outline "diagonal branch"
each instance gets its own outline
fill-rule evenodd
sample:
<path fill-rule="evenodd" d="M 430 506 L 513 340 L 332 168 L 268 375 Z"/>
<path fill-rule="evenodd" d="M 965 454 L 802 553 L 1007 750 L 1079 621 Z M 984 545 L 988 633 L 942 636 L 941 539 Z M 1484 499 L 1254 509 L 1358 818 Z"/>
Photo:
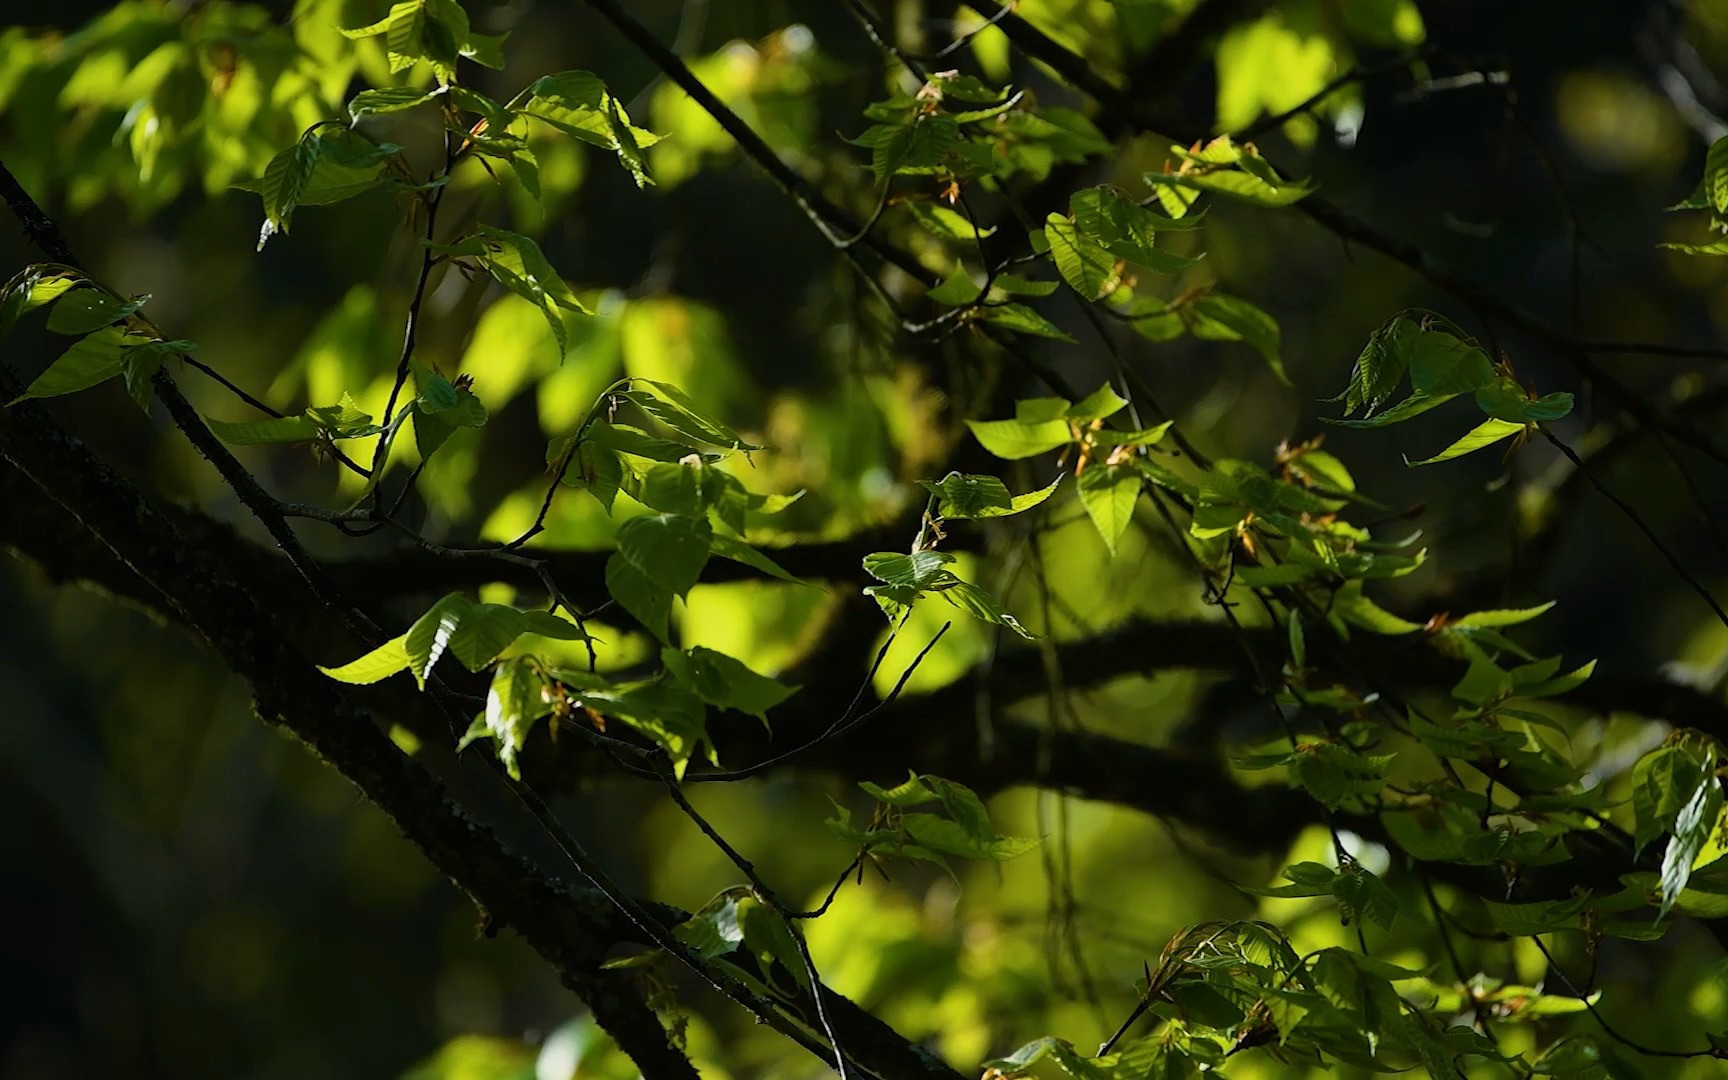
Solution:
<path fill-rule="evenodd" d="M 649 1075 L 682 1078 L 697 1075 L 637 994 L 599 964 L 617 942 L 641 942 L 666 948 L 723 992 L 786 1035 L 824 1055 L 777 1004 L 764 1000 L 672 938 L 670 928 L 686 916 L 608 889 L 603 871 L 586 862 L 531 790 L 516 790 L 594 888 L 565 894 L 577 900 L 570 902 L 451 800 L 440 782 L 386 738 L 356 692 L 322 676 L 258 600 L 243 568 L 181 532 L 170 514 L 53 422 L 36 402 L 26 401 L 0 413 L 0 473 L 24 479 L 99 542 L 141 585 L 128 590 L 141 599 L 154 597 L 252 687 L 258 716 L 291 732 L 358 786 L 430 860 L 496 920 L 517 929 L 596 1013 L 610 1020 L 618 1043 Z M 867 1069 L 883 1076 L 956 1078 L 959 1074 L 831 991 L 824 1002 L 832 1029 Z M 252 481 L 220 446 L 216 456 L 202 442 L 214 438 L 167 378 L 160 377 L 156 388 L 187 432 L 245 499 Z M 74 264 L 54 224 L 0 166 L 0 188 L 32 235 L 44 239 L 46 249 Z M 290 562 L 313 584 L 322 571 L 290 549 Z M 0 396 L 11 399 L 20 390 L 10 372 L 0 366 Z M 421 712 L 445 713 L 448 694 Z M 123 580 L 113 562 L 103 561 L 102 572 Z M 265 506 L 281 524 L 280 506 L 271 500 Z"/>

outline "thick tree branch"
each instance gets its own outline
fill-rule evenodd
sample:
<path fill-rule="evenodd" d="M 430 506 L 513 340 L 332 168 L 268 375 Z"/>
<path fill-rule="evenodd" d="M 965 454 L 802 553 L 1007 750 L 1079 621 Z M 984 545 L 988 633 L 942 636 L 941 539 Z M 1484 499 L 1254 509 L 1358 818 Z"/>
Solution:
<path fill-rule="evenodd" d="M 758 1000 L 727 976 L 717 975 L 671 938 L 670 929 L 684 914 L 595 888 L 562 894 L 451 801 L 440 782 L 386 738 L 355 692 L 322 676 L 258 601 L 244 570 L 177 529 L 175 518 L 62 429 L 33 401 L 0 412 L 0 471 L 28 481 L 110 552 L 114 562 L 98 559 L 99 569 L 140 599 L 155 598 L 251 685 L 260 717 L 291 732 L 347 777 L 440 869 L 497 921 L 515 928 L 579 994 L 645 1074 L 677 1078 L 697 1075 L 646 1007 L 617 976 L 598 966 L 615 943 L 632 941 L 676 948 L 681 958 L 759 1016 L 796 1035 L 775 1004 Z M 958 1077 L 950 1068 L 831 992 L 826 1003 L 834 1029 L 856 1061 L 881 1076 Z M 75 265 L 54 224 L 0 166 L 0 190 L 44 249 Z M 21 389 L 9 371 L 0 367 L 0 398 L 13 399 Z M 317 584 L 320 572 L 290 550 L 297 573 Z M 251 476 L 236 477 L 223 473 L 244 499 Z M 194 414 L 188 437 L 211 436 Z M 178 395 L 164 377 L 156 389 L 167 400 Z M 113 562 L 133 574 L 144 587 L 132 588 Z M 599 872 L 578 862 L 578 869 L 599 885 Z M 537 814 L 544 822 L 546 809 L 534 799 Z"/>

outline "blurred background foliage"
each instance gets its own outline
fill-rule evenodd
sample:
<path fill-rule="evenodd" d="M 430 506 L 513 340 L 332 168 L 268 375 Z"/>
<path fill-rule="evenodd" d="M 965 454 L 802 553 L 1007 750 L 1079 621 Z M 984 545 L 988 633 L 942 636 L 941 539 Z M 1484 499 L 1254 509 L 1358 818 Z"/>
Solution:
<path fill-rule="evenodd" d="M 27 563 L 0 564 L 0 804 L 8 821 L 8 1009 L 0 1069 L 7 1077 L 409 1077 L 424 1080 L 633 1076 L 543 965 L 511 937 L 477 937 L 475 913 L 337 776 L 251 719 L 243 688 L 185 639 L 89 589 L 59 588 Z M 565 357 L 539 311 L 487 283 L 445 273 L 429 293 L 420 354 L 448 375 L 470 374 L 493 422 L 458 434 L 424 471 L 409 517 L 434 540 L 509 539 L 531 522 L 544 492 L 545 451 L 620 374 L 670 380 L 772 451 L 742 465 L 754 491 L 805 492 L 764 541 L 842 536 L 903 517 L 964 449 L 958 424 L 1029 388 L 1014 366 L 964 334 L 937 345 L 898 342 L 856 276 L 712 120 L 580 4 L 471 2 L 476 29 L 510 35 L 505 69 L 471 76 L 497 100 L 550 70 L 596 71 L 644 127 L 670 136 L 647 151 L 657 185 L 641 192 L 612 161 L 565 138 L 535 139 L 542 199 L 476 166 L 458 171 L 446 209 L 455 228 L 480 216 L 533 235 L 596 314 L 568 316 Z M 1294 107 L 1358 65 L 1369 74 L 1261 138 L 1339 201 L 1583 338 L 1711 343 L 1728 328 L 1726 264 L 1657 251 L 1657 241 L 1700 238 L 1660 208 L 1684 198 L 1721 123 L 1728 9 L 1713 0 L 1631 4 L 1295 0 L 1249 5 L 1216 43 L 1179 57 L 1175 109 L 1232 132 Z M 124 290 L 152 293 L 151 314 L 234 380 L 285 410 L 353 396 L 375 413 L 388 395 L 417 249 L 388 193 L 300 212 L 293 233 L 257 251 L 259 200 L 233 188 L 361 85 L 398 85 L 377 43 L 338 34 L 381 17 L 383 1 L 64 3 L 21 11 L 0 37 L 0 158 L 61 221 L 95 273 Z M 1000 866 L 866 878 L 811 927 L 811 947 L 830 984 L 964 1069 L 1046 1032 L 1094 1045 L 1125 1015 L 1144 961 L 1182 924 L 1261 913 L 1289 927 L 1300 950 L 1355 942 L 1328 903 L 1244 897 L 1228 881 L 1261 884 L 1283 864 L 1324 855 L 1323 832 L 1269 858 L 1245 859 L 1133 811 L 1020 788 L 991 801 L 1002 831 L 1048 837 L 1040 853 Z M 1542 447 L 1410 473 L 1401 462 L 1449 442 L 1451 421 L 1331 436 L 1364 490 L 1397 507 L 1421 504 L 1431 563 L 1389 588 L 1387 604 L 1420 619 L 1461 589 L 1502 601 L 1560 600 L 1531 646 L 1624 673 L 1720 671 L 1728 639 L 1606 504 L 1558 497 L 1563 465 Z M 1120 336 L 1125 355 L 1205 452 L 1268 462 L 1280 440 L 1312 437 L 1369 331 L 1402 306 L 1468 316 L 1416 279 L 1290 215 L 1220 204 L 1207 218 L 1207 257 L 1168 289 L 1216 283 L 1277 316 L 1290 389 L 1242 344 Z M 631 8 L 789 164 L 862 218 L 873 204 L 861 111 L 902 79 L 839 3 L 642 0 Z M 1131 533 L 1113 560 L 1070 500 L 1035 539 L 1006 527 L 962 567 L 1041 631 L 1073 640 L 1134 615 L 1199 618 L 1207 611 L 1186 560 L 1151 528 Z M 564 815 L 629 886 L 693 910 L 737 876 L 663 797 L 617 783 L 569 794 Z M 791 897 L 819 899 L 850 853 L 822 827 L 831 798 L 858 803 L 852 784 L 807 772 L 697 792 L 698 806 Z M 1728 969 L 1715 946 L 1684 924 L 1664 944 L 1597 956 L 1608 1014 L 1641 1042 L 1680 1044 L 1728 1012 Z M 861 581 L 815 591 L 771 582 L 699 586 L 677 616 L 682 642 L 723 648 L 764 672 L 793 671 L 834 618 L 872 617 L 842 602 Z M 1162 745 L 1185 720 L 1223 725 L 1239 706 L 1211 675 L 1134 676 L 1017 710 L 1029 718 Z M 100 449 L 154 486 L 240 521 L 230 494 L 158 417 L 145 423 L 113 384 L 56 407 Z M 1018 13 L 1113 77 L 1185 25 L 1187 0 L 1021 0 Z M 1080 110 L 1087 107 L 968 8 L 929 0 L 879 0 L 895 35 L 932 53 L 970 35 L 944 62 Z M 812 1061 L 730 1008 L 682 985 L 692 1054 L 714 1077 L 811 1077 Z M 1657 447 L 1643 440 L 1603 468 L 1692 566 L 1720 584 L 1724 557 Z M 1714 426 L 1721 414 L 1717 372 L 1657 358 L 1607 359 L 1637 389 Z M 241 456 L 283 498 L 345 504 L 356 478 L 296 450 L 254 449 Z M 963 677 L 994 654 L 995 634 L 961 620 L 908 687 L 926 692 Z M 1075 385 L 1094 386 L 1111 370 L 1108 351 L 1060 295 L 1043 309 L 1084 343 L 1046 355 Z M 617 525 L 590 499 L 566 492 L 547 521 L 546 544 L 601 549 Z M 881 232 L 944 274 L 956 251 L 898 199 L 883 214 Z M 1166 142 L 1131 140 L 1077 181 L 1134 183 L 1167 156 Z M 1459 942 L 1489 972 L 1529 985 L 1546 963 L 1527 943 Z M 367 122 L 422 155 L 438 154 L 436 118 L 408 112 Z M 1578 714 L 1579 753 L 1648 738 L 1647 727 Z M 941 620 L 920 612 L 876 680 L 883 693 Z M 1578 391 L 1552 359 L 1506 339 L 1524 379 Z M 1378 955 L 1421 966 L 1432 931 L 1405 921 Z M 1534 562 L 1519 543 L 1552 514 L 1569 515 L 1563 539 Z M 623 666 L 650 649 L 642 636 L 606 628 L 603 662 Z M 23 330 L 6 360 L 29 378 L 53 353 Z M 218 386 L 186 379 L 206 415 L 244 418 Z M 1570 432 L 1582 446 L 1605 431 L 1585 397 Z M 367 544 L 309 528 L 314 551 L 347 555 Z M 1413 49 L 1439 73 L 1425 91 L 1407 77 Z M 1243 1059 L 1231 1076 L 1289 1075 L 1269 1059 Z M 1711 1075 L 1708 1066 L 1650 1063 L 1651 1075 Z M 31 258 L 10 228 L 0 238 L 9 267 Z M 398 476 L 417 462 L 403 439 Z"/>

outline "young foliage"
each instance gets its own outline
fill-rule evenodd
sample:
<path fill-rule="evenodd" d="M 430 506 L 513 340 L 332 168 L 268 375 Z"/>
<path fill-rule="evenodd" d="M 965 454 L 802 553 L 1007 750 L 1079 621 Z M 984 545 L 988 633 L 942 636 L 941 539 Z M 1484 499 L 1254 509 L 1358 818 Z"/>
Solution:
<path fill-rule="evenodd" d="M 1037 845 L 1037 839 L 1005 836 L 995 832 L 984 805 L 970 789 L 942 778 L 914 773 L 891 790 L 866 781 L 858 785 L 878 803 L 865 830 L 853 827 L 849 810 L 835 803 L 836 816 L 827 822 L 831 831 L 873 860 L 892 858 L 931 862 L 950 870 L 949 857 L 1002 862 L 1025 853 Z M 940 807 L 942 814 L 907 811 L 933 803 Z"/>

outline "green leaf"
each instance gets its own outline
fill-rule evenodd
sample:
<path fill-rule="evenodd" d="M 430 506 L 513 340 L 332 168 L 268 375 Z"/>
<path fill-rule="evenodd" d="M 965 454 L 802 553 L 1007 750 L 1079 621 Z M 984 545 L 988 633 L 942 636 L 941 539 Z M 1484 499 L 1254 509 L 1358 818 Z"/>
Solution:
<path fill-rule="evenodd" d="M 1021 399 L 1016 402 L 1014 419 L 1024 423 L 1040 423 L 1048 421 L 1065 419 L 1073 407 L 1068 399 L 1057 397 L 1040 397 L 1042 398 Z"/>
<path fill-rule="evenodd" d="M 268 165 L 262 178 L 254 184 L 240 185 L 261 195 L 266 216 L 266 226 L 259 236 L 259 251 L 274 232 L 288 233 L 293 210 L 302 205 L 327 205 L 360 195 L 383 184 L 386 165 L 404 149 L 396 144 L 377 144 L 350 128 L 325 126 L 302 138 L 298 143 L 278 153 Z"/>
<path fill-rule="evenodd" d="M 902 808 L 909 808 L 936 801 L 937 795 L 931 786 L 915 772 L 910 772 L 907 780 L 893 788 L 888 789 L 867 781 L 859 782 L 859 787 L 879 802 Z"/>
<path fill-rule="evenodd" d="M 130 301 L 123 301 L 100 288 L 86 287 L 71 291 L 54 304 L 47 321 L 48 330 L 71 336 L 84 335 L 108 326 L 136 312 L 149 297 L 144 297 Z"/>
<path fill-rule="evenodd" d="M 1363 594 L 1361 581 L 1353 581 L 1340 588 L 1334 596 L 1332 611 L 1346 622 L 1376 634 L 1389 635 L 1399 635 L 1421 631 L 1422 625 L 1401 618 L 1381 608 Z"/>
<path fill-rule="evenodd" d="M 712 445 L 743 451 L 759 450 L 763 447 L 745 442 L 732 428 L 702 412 L 698 405 L 673 384 L 637 378 L 636 383 L 653 388 L 653 395 L 632 391 L 620 395 L 636 404 L 661 422 L 692 439 Z"/>
<path fill-rule="evenodd" d="M 1661 901 L 1657 918 L 1663 918 L 1682 895 L 1691 876 L 1693 866 L 1715 829 L 1723 807 L 1723 793 L 1711 760 L 1704 771 L 1704 775 L 1675 815 L 1670 841 L 1665 850 L 1660 872 Z"/>
<path fill-rule="evenodd" d="M 1227 341 L 1243 341 L 1258 351 L 1274 374 L 1283 383 L 1290 385 L 1281 356 L 1281 332 L 1275 320 L 1267 313 L 1245 300 L 1208 292 L 1181 309 L 1182 320 L 1194 337 L 1204 340 Z"/>
<path fill-rule="evenodd" d="M 1681 810 L 1703 784 L 1708 772 L 1705 766 L 1687 747 L 1668 745 L 1659 748 L 1642 757 L 1634 768 L 1632 798 L 1635 816 L 1634 841 L 1640 850 L 1660 834 L 1671 829 Z"/>
<path fill-rule="evenodd" d="M 1318 568 L 1309 564 L 1293 563 L 1285 563 L 1272 566 L 1238 566 L 1233 574 L 1236 581 L 1250 588 L 1269 588 L 1297 584 L 1313 579 L 1319 572 Z"/>
<path fill-rule="evenodd" d="M 434 603 L 410 628 L 405 636 L 405 649 L 410 661 L 410 670 L 422 690 L 433 667 L 449 646 L 458 628 L 475 604 L 471 599 L 459 593 L 450 593 Z"/>
<path fill-rule="evenodd" d="M 1082 239 L 1102 249 L 1112 258 L 1134 263 L 1161 274 L 1175 273 L 1192 265 L 1199 260 L 1159 250 L 1155 247 L 1157 233 L 1166 230 L 1188 230 L 1199 224 L 1198 219 L 1176 220 L 1142 207 L 1112 190 L 1103 188 L 1091 188 L 1076 193 L 1071 197 L 1070 208 L 1075 226 Z M 1053 252 L 1057 243 L 1052 236 Z"/>
<path fill-rule="evenodd" d="M 863 558 L 863 569 L 873 577 L 892 586 L 916 589 L 923 589 L 932 583 L 948 564 L 956 558 L 946 552 L 927 550 L 909 554 L 873 552 Z"/>
<path fill-rule="evenodd" d="M 1078 494 L 1086 512 L 1112 555 L 1116 553 L 1118 543 L 1130 524 L 1141 491 L 1142 479 L 1138 471 L 1129 465 L 1095 465 L 1079 473 L 1077 480 Z"/>
<path fill-rule="evenodd" d="M 1546 697 L 1567 693 L 1586 682 L 1594 672 L 1596 661 L 1592 660 L 1569 673 L 1555 678 L 1529 683 L 1519 683 L 1516 688 L 1517 695 L 1523 697 Z M 1513 674 L 1517 675 L 1516 669 Z"/>
<path fill-rule="evenodd" d="M 606 586 L 610 595 L 657 639 L 664 643 L 669 643 L 669 619 L 674 596 L 672 592 L 659 586 L 620 552 L 615 552 L 608 557 L 605 569 Z"/>
<path fill-rule="evenodd" d="M 1702 182 L 1703 191 L 1711 207 L 1717 215 L 1728 216 L 1728 135 L 1716 140 L 1708 150 Z"/>
<path fill-rule="evenodd" d="M 729 891 L 674 928 L 674 937 L 690 946 L 703 959 L 711 959 L 731 953 L 743 942 L 744 936 L 739 920 L 739 907 L 743 899 Z"/>
<path fill-rule="evenodd" d="M 218 439 L 230 445 L 285 444 L 312 441 L 322 436 L 325 429 L 306 416 L 302 415 L 252 421 L 230 422 L 205 417 L 205 422 Z"/>
<path fill-rule="evenodd" d="M 778 911 L 748 895 L 737 902 L 738 920 L 746 949 L 756 957 L 759 967 L 788 994 L 798 987 L 809 990 L 809 971 L 803 960 L 803 954 L 794 936 L 797 932 Z M 794 985 L 787 985 L 777 975 L 779 968 L 790 974 Z"/>
<path fill-rule="evenodd" d="M 448 643 L 449 652 L 471 671 L 478 671 L 488 665 L 515 642 L 529 628 L 526 614 L 512 607 L 494 604 L 473 604 L 461 617 Z"/>
<path fill-rule="evenodd" d="M 982 319 L 987 322 L 1020 333 L 1074 343 L 1075 339 L 1032 309 L 1017 303 L 986 305 L 980 309 Z"/>
<path fill-rule="evenodd" d="M 736 538 L 719 533 L 712 533 L 709 540 L 711 553 L 751 567 L 767 575 L 792 584 L 805 585 L 809 583 L 791 574 L 759 550 Z"/>
<path fill-rule="evenodd" d="M 938 483 L 923 481 L 920 485 L 940 499 L 935 516 L 950 519 L 965 519 L 989 516 L 993 510 L 998 515 L 1009 512 L 1013 500 L 1005 484 L 994 476 L 964 474 L 951 472 Z"/>
<path fill-rule="evenodd" d="M 1412 467 L 1436 463 L 1460 457 L 1491 445 L 1522 430 L 1525 425 L 1497 419 L 1488 419 L 1433 457 L 1406 463 Z"/>
<path fill-rule="evenodd" d="M 456 407 L 459 403 L 458 392 L 448 380 L 415 361 L 413 368 L 417 392 L 417 402 L 425 413 L 436 414 Z"/>
<path fill-rule="evenodd" d="M 1384 427 L 1410 419 L 1452 400 L 1451 396 L 1439 397 L 1429 397 L 1413 394 L 1392 408 L 1372 416 L 1360 419 L 1344 419 L 1322 418 L 1323 422 L 1342 427 L 1361 429 Z"/>
<path fill-rule="evenodd" d="M 1088 440 L 1096 446 L 1150 446 L 1162 441 L 1172 425 L 1173 421 L 1166 421 L 1152 428 L 1136 431 L 1122 431 L 1107 429 L 1099 429 L 1088 433 Z"/>
<path fill-rule="evenodd" d="M 617 534 L 617 553 L 656 587 L 676 596 L 682 596 L 695 585 L 709 556 L 712 531 L 707 522 L 676 515 L 658 514 L 633 518 L 620 525 Z"/>
<path fill-rule="evenodd" d="M 793 694 L 797 688 L 787 686 L 772 678 L 759 674 L 737 659 L 722 653 L 702 647 L 696 647 L 687 652 L 666 648 L 660 652 L 664 666 L 703 701 L 718 708 L 733 709 L 766 721 L 766 712 Z"/>
<path fill-rule="evenodd" d="M 1348 386 L 1334 401 L 1344 400 L 1346 417 L 1364 409 L 1370 418 L 1390 396 L 1402 380 L 1409 367 L 1409 357 L 1421 328 L 1401 314 L 1375 330 L 1354 364 Z"/>
<path fill-rule="evenodd" d="M 122 373 L 124 363 L 123 332 L 119 327 L 105 327 L 81 339 L 66 350 L 9 405 L 25 400 L 56 397 L 90 388 Z"/>
<path fill-rule="evenodd" d="M 1108 382 L 1097 390 L 1075 405 L 1067 411 L 1067 417 L 1083 424 L 1096 420 L 1106 419 L 1129 405 L 1128 401 L 1120 396 Z"/>
<path fill-rule="evenodd" d="M 8 333 L 21 317 L 36 308 L 52 302 L 83 283 L 84 279 L 71 273 L 49 270 L 41 266 L 31 266 L 15 275 L 0 298 L 0 335 Z"/>
<path fill-rule="evenodd" d="M 1005 485 L 995 477 L 952 472 L 938 483 L 925 481 L 920 484 L 938 498 L 937 516 L 946 519 L 986 519 L 1014 515 L 1041 504 L 1053 494 L 1062 479 L 1060 475 L 1044 488 L 1020 495 L 1011 495 Z"/>
<path fill-rule="evenodd" d="M 406 647 L 406 635 L 402 635 L 387 642 L 350 663 L 334 668 L 319 666 L 319 670 L 328 676 L 341 682 L 353 684 L 372 684 L 410 667 L 412 662 Z"/>
<path fill-rule="evenodd" d="M 523 658 L 515 658 L 498 665 L 489 686 L 484 717 L 486 727 L 499 742 L 498 755 L 511 777 L 520 780 L 520 773 L 517 758 L 535 721 L 550 711 L 540 678 Z"/>
<path fill-rule="evenodd" d="M 399 112 L 436 99 L 445 93 L 445 87 L 439 87 L 429 91 L 424 91 L 416 87 L 403 86 L 368 89 L 357 94 L 348 103 L 348 113 L 353 122 L 358 123 L 362 118 L 371 115 Z"/>
<path fill-rule="evenodd" d="M 992 283 L 992 287 L 1007 295 L 1022 295 L 1041 298 L 1049 296 L 1060 287 L 1060 283 L 1056 282 L 1027 279 L 1018 275 L 1007 273 L 997 274 Z"/>
<path fill-rule="evenodd" d="M 666 463 L 653 465 L 637 479 L 634 474 L 627 474 L 624 478 L 626 490 L 640 502 L 652 509 L 667 513 L 695 518 L 702 516 L 707 506 L 700 467 Z"/>
<path fill-rule="evenodd" d="M 969 583 L 957 580 L 936 593 L 952 605 L 982 621 L 1005 627 L 1021 637 L 1030 640 L 1036 640 L 1038 636 L 1028 630 L 989 593 Z"/>
<path fill-rule="evenodd" d="M 1409 350 L 1408 359 L 1412 390 L 1415 395 L 1434 398 L 1455 396 L 1475 392 L 1491 384 L 1496 378 L 1492 363 L 1486 353 L 1472 343 L 1442 330 L 1425 330 L 1416 337 Z"/>
<path fill-rule="evenodd" d="M 1292 609 L 1286 615 L 1286 626 L 1291 666 L 1294 671 L 1299 672 L 1305 669 L 1307 659 L 1305 633 L 1299 611 Z"/>
<path fill-rule="evenodd" d="M 1004 861 L 1018 857 L 1036 847 L 1039 841 L 1034 838 L 992 836 L 980 838 L 958 822 L 931 814 L 911 813 L 901 817 L 901 828 L 917 845 L 934 851 L 966 858 L 990 861 Z"/>
<path fill-rule="evenodd" d="M 468 255 L 476 258 L 501 285 L 540 309 L 557 341 L 561 356 L 568 348 L 567 333 L 559 309 L 587 314 L 592 314 L 551 265 L 536 242 L 525 236 L 481 224 L 476 234 L 462 241 L 436 249 L 457 256 Z"/>
<path fill-rule="evenodd" d="M 1581 915 L 1590 898 L 1586 895 L 1567 900 L 1530 903 L 1506 903 L 1484 900 L 1483 903 L 1492 925 L 1500 932 L 1515 936 L 1534 936 L 1576 928 L 1580 925 Z"/>
<path fill-rule="evenodd" d="M 649 435 L 640 429 L 631 426 L 595 421 L 588 426 L 583 438 L 617 452 L 664 462 L 678 462 L 696 451 L 694 447 Z M 719 455 L 703 455 L 703 461 L 719 460 Z"/>
<path fill-rule="evenodd" d="M 1486 628 L 1516 625 L 1533 620 L 1553 608 L 1556 602 L 1551 601 L 1531 608 L 1490 610 L 1471 613 L 1451 621 L 1453 626 L 1480 628 Z"/>
<path fill-rule="evenodd" d="M 1332 883 L 1331 892 L 1341 908 L 1346 923 L 1370 922 L 1386 930 L 1391 929 L 1398 913 L 1405 908 L 1397 896 L 1380 878 L 1357 863 L 1352 862 L 1345 871 L 1338 874 Z"/>
<path fill-rule="evenodd" d="M 642 150 L 658 141 L 660 136 L 633 125 L 623 106 L 607 89 L 598 77 L 586 71 L 568 71 L 540 77 L 528 90 L 529 99 L 522 111 L 577 139 L 612 151 L 640 189 L 654 183 L 646 170 Z"/>
<path fill-rule="evenodd" d="M 624 690 L 581 691 L 578 698 L 581 704 L 618 719 L 649 738 L 667 752 L 674 765 L 675 773 L 681 778 L 690 759 L 707 741 L 705 704 L 693 692 L 679 685 L 658 682 L 637 685 Z"/>
<path fill-rule="evenodd" d="M 997 457 L 1010 460 L 1023 459 L 1045 453 L 1071 443 L 1074 437 L 1068 424 L 1059 420 L 1029 423 L 1018 420 L 986 421 L 967 420 L 967 425 L 983 447 Z"/>
<path fill-rule="evenodd" d="M 499 50 L 502 38 L 473 34 L 467 15 L 457 0 L 406 0 L 393 6 L 385 18 L 362 28 L 340 31 L 349 38 L 383 37 L 391 73 L 408 70 L 418 61 L 426 61 L 442 85 L 454 81 L 457 58 L 466 57 L 493 67 L 501 66 Z"/>
<path fill-rule="evenodd" d="M 996 231 L 995 227 L 975 227 L 970 219 L 952 209 L 927 200 L 913 199 L 904 204 L 923 228 L 941 238 L 961 242 L 973 242 L 977 239 L 991 236 Z"/>
<path fill-rule="evenodd" d="M 610 515 L 624 475 L 624 468 L 617 451 L 591 438 L 584 438 L 576 447 L 562 475 L 563 482 L 588 490 Z"/>
<path fill-rule="evenodd" d="M 535 610 L 521 612 L 524 628 L 523 632 L 557 640 L 573 640 L 584 641 L 589 639 L 589 635 L 577 625 L 551 612 Z"/>
<path fill-rule="evenodd" d="M 1144 182 L 1155 188 L 1173 188 L 1182 191 L 1211 194 L 1257 206 L 1276 208 L 1292 205 L 1314 191 L 1316 187 L 1309 181 L 1282 181 L 1273 183 L 1247 172 L 1218 170 L 1209 172 L 1193 172 L 1181 175 L 1150 173 L 1143 175 Z"/>
<path fill-rule="evenodd" d="M 1569 414 L 1573 405 L 1573 396 L 1568 393 L 1553 393 L 1534 399 L 1513 379 L 1502 376 L 1475 392 L 1476 403 L 1489 417 L 1521 423 L 1541 422 L 1557 420 Z"/>
<path fill-rule="evenodd" d="M 1122 285 L 1116 257 L 1080 233 L 1074 222 L 1060 214 L 1052 213 L 1047 218 L 1045 231 L 1055 263 L 1064 280 L 1086 301 L 1095 301 L 1114 292 Z"/>
<path fill-rule="evenodd" d="M 1296 781 L 1320 802 L 1335 810 L 1354 800 L 1376 795 L 1385 787 L 1385 771 L 1393 756 L 1364 756 L 1337 744 L 1318 743 L 1305 745 L 1294 755 L 1293 770 Z"/>
<path fill-rule="evenodd" d="M 1070 1077 L 1076 1080 L 1113 1080 L 1116 1074 L 1093 1062 L 1077 1051 L 1067 1041 L 1046 1037 L 1021 1047 L 1010 1056 L 986 1061 L 980 1066 L 998 1074 L 1005 1080 L 1017 1080 L 1022 1077 Z M 1059 1072 L 1042 1068 L 1047 1063 L 1056 1066 Z"/>
<path fill-rule="evenodd" d="M 1719 256 L 1728 255 L 1728 237 L 1710 244 L 1704 245 L 1665 242 L 1656 244 L 1658 248 L 1678 251 L 1682 253 L 1697 256 Z"/>
<path fill-rule="evenodd" d="M 154 392 L 153 379 L 169 356 L 186 354 L 196 351 L 196 343 L 185 340 L 166 341 L 158 339 L 134 345 L 123 342 L 122 375 L 128 394 L 139 407 L 147 412 Z"/>
<path fill-rule="evenodd" d="M 1239 891 L 1256 896 L 1282 898 L 1306 898 L 1332 895 L 1334 882 L 1338 875 L 1333 868 L 1314 862 L 1298 862 L 1285 869 L 1284 874 L 1292 883 L 1287 885 L 1260 887 L 1235 886 Z"/>
<path fill-rule="evenodd" d="M 938 285 L 929 289 L 927 295 L 933 301 L 951 307 L 960 307 L 974 303 L 983 295 L 983 290 L 972 278 L 961 264 L 956 264 L 955 270 Z"/>

